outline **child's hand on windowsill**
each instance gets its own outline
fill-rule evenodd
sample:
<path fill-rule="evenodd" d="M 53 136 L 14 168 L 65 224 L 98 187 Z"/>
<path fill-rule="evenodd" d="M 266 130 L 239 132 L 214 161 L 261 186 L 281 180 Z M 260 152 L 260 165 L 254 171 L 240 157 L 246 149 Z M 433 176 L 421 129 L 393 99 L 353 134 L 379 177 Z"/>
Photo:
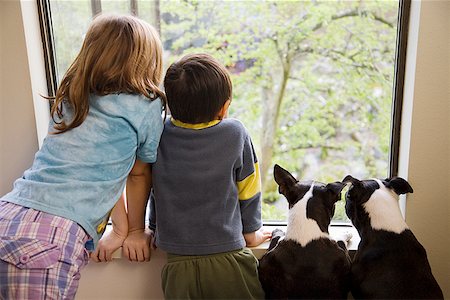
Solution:
<path fill-rule="evenodd" d="M 244 238 L 246 242 L 246 246 L 251 247 L 255 247 L 261 244 L 268 239 L 271 238 L 271 231 L 268 231 L 262 228 L 260 228 L 260 229 L 254 232 L 244 234 Z"/>
<path fill-rule="evenodd" d="M 123 244 L 122 251 L 122 255 L 132 261 L 146 262 L 150 261 L 151 255 L 151 246 L 153 249 L 152 240 L 154 234 L 152 230 L 148 229 L 140 229 L 129 232 L 128 235 Z"/>
<path fill-rule="evenodd" d="M 95 251 L 91 253 L 91 258 L 96 262 L 108 262 L 112 260 L 112 255 L 116 250 L 122 246 L 126 238 L 126 235 L 120 233 L 115 230 L 113 225 L 113 230 L 106 232 L 100 240 Z"/>

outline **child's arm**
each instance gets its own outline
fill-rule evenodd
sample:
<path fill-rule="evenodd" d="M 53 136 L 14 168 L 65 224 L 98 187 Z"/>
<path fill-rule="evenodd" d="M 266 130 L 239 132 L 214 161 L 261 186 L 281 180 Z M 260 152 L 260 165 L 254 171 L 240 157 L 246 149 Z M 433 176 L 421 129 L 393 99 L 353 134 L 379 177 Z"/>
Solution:
<path fill-rule="evenodd" d="M 111 213 L 112 226 L 112 230 L 106 232 L 100 240 L 96 249 L 91 255 L 92 259 L 97 262 L 106 262 L 112 260 L 112 255 L 117 249 L 121 247 L 128 233 L 128 223 L 127 216 L 125 208 L 125 202 L 124 195 L 122 195 L 114 207 Z"/>
<path fill-rule="evenodd" d="M 254 247 L 259 245 L 271 237 L 271 232 L 266 230 L 262 228 L 258 230 L 250 233 L 244 233 L 244 238 L 246 242 L 246 246 L 250 247 Z"/>
<path fill-rule="evenodd" d="M 145 230 L 145 212 L 151 188 L 151 165 L 137 159 L 127 179 L 126 190 L 127 195 L 128 219 L 129 228 L 128 229 L 128 235 L 123 244 L 122 248 L 124 256 L 128 258 L 131 261 L 150 261 L 150 244 L 152 236 L 152 232 L 148 230 Z"/>
<path fill-rule="evenodd" d="M 237 176 L 237 181 L 238 195 L 240 207 L 244 238 L 247 246 L 250 247 L 258 246 L 266 240 L 271 237 L 271 233 L 262 228 L 261 209 L 261 186 L 259 166 L 250 136 L 247 136 L 244 145 L 242 156 L 242 166 L 238 169 Z"/>

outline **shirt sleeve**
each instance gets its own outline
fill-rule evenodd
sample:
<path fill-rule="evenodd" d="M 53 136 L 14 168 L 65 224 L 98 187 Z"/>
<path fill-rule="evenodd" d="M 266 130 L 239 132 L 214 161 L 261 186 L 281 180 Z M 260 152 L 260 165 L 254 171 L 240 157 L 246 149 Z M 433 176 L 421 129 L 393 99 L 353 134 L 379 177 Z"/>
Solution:
<path fill-rule="evenodd" d="M 250 137 L 247 135 L 245 139 L 241 158 L 242 164 L 238 169 L 236 175 L 239 199 L 243 229 L 243 233 L 248 233 L 256 231 L 262 226 L 261 213 L 261 184 L 259 166 L 255 151 Z"/>
<path fill-rule="evenodd" d="M 149 202 L 149 228 L 154 231 L 156 230 L 156 215 L 155 200 L 154 196 L 153 189 L 152 189 Z"/>
<path fill-rule="evenodd" d="M 155 99 L 150 103 L 148 111 L 144 117 L 138 132 L 138 138 L 137 159 L 149 163 L 155 163 L 157 155 L 157 150 L 163 129 L 162 109 L 162 105 L 160 99 Z"/>

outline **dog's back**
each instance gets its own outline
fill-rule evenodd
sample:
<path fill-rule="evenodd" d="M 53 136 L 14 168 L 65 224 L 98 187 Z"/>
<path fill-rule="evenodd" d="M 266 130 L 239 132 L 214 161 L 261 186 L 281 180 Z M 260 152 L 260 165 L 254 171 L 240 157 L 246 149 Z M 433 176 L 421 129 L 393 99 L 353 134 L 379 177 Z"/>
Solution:
<path fill-rule="evenodd" d="M 413 192 L 412 188 L 406 180 L 398 177 L 383 180 L 373 179 L 361 181 L 349 175 L 343 181 L 352 184 L 346 195 L 346 212 L 360 234 L 361 240 L 352 263 L 352 293 L 355 298 L 388 299 L 443 299 L 442 291 L 432 274 L 425 250 L 415 237 L 403 219 L 398 204 L 398 195 Z"/>
<path fill-rule="evenodd" d="M 266 294 L 266 298 L 273 299 L 287 298 L 302 299 L 346 299 L 350 286 L 349 278 L 350 270 L 350 264 L 348 256 L 345 250 L 339 248 L 336 242 L 325 238 L 321 238 L 310 242 L 304 247 L 291 240 L 284 240 L 279 243 L 275 249 L 269 252 L 261 259 L 259 269 L 260 280 L 264 289 Z"/>
<path fill-rule="evenodd" d="M 399 234 L 386 231 L 379 230 L 372 233 L 370 237 L 363 238 L 353 261 L 352 268 L 352 293 L 355 298 L 400 299 L 442 299 L 443 296 L 438 284 L 432 274 L 425 250 L 410 230 L 406 230 Z"/>
<path fill-rule="evenodd" d="M 344 184 L 337 182 L 326 184 L 307 181 L 299 182 L 287 171 L 277 165 L 274 169 L 274 177 L 279 186 L 279 192 L 285 196 L 289 204 L 289 211 L 288 224 L 285 239 L 281 241 L 279 236 L 274 234 L 268 251 L 261 259 L 259 269 L 259 276 L 267 298 L 273 298 L 318 299 L 347 298 L 349 286 L 350 261 L 345 246 L 341 249 L 336 242 L 331 240 L 328 233 L 328 227 L 334 212 L 335 203 L 339 200 Z"/>

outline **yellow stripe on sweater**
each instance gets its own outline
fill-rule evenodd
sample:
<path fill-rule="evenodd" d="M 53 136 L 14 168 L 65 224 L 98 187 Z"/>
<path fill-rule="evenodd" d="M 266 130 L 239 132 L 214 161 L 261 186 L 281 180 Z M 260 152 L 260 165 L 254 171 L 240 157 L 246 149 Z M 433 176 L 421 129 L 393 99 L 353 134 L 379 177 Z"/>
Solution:
<path fill-rule="evenodd" d="M 241 181 L 237 182 L 239 196 L 239 200 L 246 200 L 250 199 L 255 196 L 255 195 L 261 191 L 261 185 L 259 168 L 259 164 L 255 163 L 254 165 L 255 171 L 251 174 Z"/>

